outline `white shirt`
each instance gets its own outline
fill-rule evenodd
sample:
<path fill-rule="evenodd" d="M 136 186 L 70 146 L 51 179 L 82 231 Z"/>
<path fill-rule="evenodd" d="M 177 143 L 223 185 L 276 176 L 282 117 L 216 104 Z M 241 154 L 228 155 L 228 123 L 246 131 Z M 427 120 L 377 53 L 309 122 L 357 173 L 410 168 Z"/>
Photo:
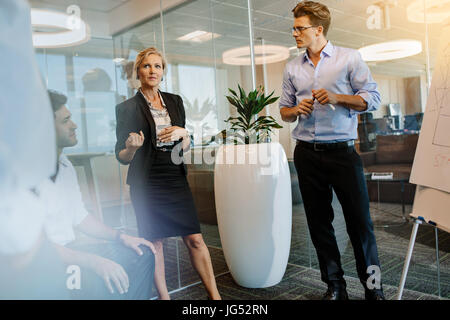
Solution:
<path fill-rule="evenodd" d="M 47 210 L 47 214 L 44 225 L 44 228 L 48 238 L 52 241 L 63 246 L 75 240 L 74 227 L 80 224 L 86 217 L 89 214 L 84 205 L 75 170 L 72 164 L 65 155 L 61 155 L 59 161 L 59 171 L 55 181 L 47 180 L 39 190 L 40 195 L 44 202 Z"/>
<path fill-rule="evenodd" d="M 357 138 L 358 114 L 363 112 L 374 111 L 380 106 L 381 97 L 369 68 L 357 50 L 335 46 L 329 41 L 320 54 L 321 59 L 316 67 L 311 60 L 307 52 L 287 63 L 284 72 L 281 97 L 279 103 L 280 108 L 285 107 L 293 107 L 299 104 L 303 99 L 312 98 L 312 89 L 318 89 L 323 88 L 337 94 L 358 95 L 367 103 L 367 111 L 357 111 L 338 104 L 332 109 L 328 104 L 322 105 L 315 100 L 313 112 L 309 116 L 301 115 L 298 119 L 296 127 L 292 132 L 292 137 L 297 140 L 326 143 L 353 140 Z"/>
<path fill-rule="evenodd" d="M 163 129 L 172 126 L 170 117 L 164 101 L 158 89 L 158 94 L 162 104 L 163 108 L 161 110 L 154 108 L 151 103 L 143 93 L 141 89 L 140 91 L 145 99 L 148 105 L 154 121 L 156 129 L 156 135 L 158 136 Z M 174 145 L 174 142 L 163 142 L 157 139 L 157 148 Z"/>

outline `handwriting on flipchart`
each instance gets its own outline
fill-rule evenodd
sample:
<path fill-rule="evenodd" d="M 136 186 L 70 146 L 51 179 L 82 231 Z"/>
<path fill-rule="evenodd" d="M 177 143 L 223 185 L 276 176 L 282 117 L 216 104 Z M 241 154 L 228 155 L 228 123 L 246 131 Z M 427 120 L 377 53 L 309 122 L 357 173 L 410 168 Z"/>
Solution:
<path fill-rule="evenodd" d="M 446 154 L 436 154 L 434 158 L 434 167 L 443 167 L 450 166 L 450 155 Z"/>

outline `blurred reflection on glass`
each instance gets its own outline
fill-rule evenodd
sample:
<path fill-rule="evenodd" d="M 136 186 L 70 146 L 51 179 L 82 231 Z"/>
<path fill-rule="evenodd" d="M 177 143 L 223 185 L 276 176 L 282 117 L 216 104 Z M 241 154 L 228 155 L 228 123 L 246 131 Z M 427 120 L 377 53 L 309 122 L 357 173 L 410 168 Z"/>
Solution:
<path fill-rule="evenodd" d="M 55 137 L 53 127 L 53 118 L 47 96 L 42 83 L 35 60 L 31 34 L 30 9 L 24 0 L 5 0 L 0 3 L 0 56 L 2 75 L 0 82 L 0 190 L 0 299 L 62 299 L 66 298 L 64 270 L 54 251 L 42 234 L 42 228 L 45 217 L 45 211 L 38 194 L 33 189 L 45 179 L 54 174 L 56 160 Z M 12 40 L 11 35 L 22 35 Z"/>
<path fill-rule="evenodd" d="M 71 113 L 66 105 L 67 97 L 55 91 L 49 91 L 50 99 L 54 113 L 58 155 L 58 172 L 54 179 L 46 181 L 39 190 L 48 212 L 45 223 L 46 234 L 54 244 L 62 260 L 69 266 L 74 266 L 80 270 L 80 278 L 70 293 L 72 298 L 79 299 L 149 299 L 152 286 L 154 267 L 153 245 L 144 239 L 133 237 L 110 228 L 95 218 L 85 209 L 78 183 L 75 170 L 72 164 L 62 152 L 64 148 L 74 146 L 78 143 L 76 133 L 77 126 L 71 119 Z M 83 244 L 76 240 L 75 229 L 95 238 L 110 241 L 106 243 Z"/>

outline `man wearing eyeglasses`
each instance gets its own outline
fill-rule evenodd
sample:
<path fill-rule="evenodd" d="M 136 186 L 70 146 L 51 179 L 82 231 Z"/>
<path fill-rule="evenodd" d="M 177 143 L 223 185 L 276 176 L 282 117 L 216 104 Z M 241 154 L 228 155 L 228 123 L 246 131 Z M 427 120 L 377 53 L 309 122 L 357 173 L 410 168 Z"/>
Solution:
<path fill-rule="evenodd" d="M 294 19 L 293 35 L 299 48 L 306 48 L 305 53 L 289 62 L 284 71 L 280 109 L 282 120 L 289 122 L 299 121 L 292 134 L 297 143 L 294 153 L 294 160 L 297 171 L 310 234 L 318 256 L 322 280 L 329 286 L 323 300 L 344 300 L 348 299 L 340 256 L 332 223 L 334 216 L 332 205 L 333 189 L 343 209 L 347 229 L 354 251 L 359 279 L 365 288 L 365 298 L 369 300 L 384 300 L 380 277 L 380 266 L 372 222 L 370 216 L 368 194 L 364 176 L 362 162 L 354 147 L 354 141 L 357 137 L 358 113 L 376 110 L 380 104 L 380 94 L 367 66 L 362 59 L 358 51 L 333 45 L 326 37 L 331 21 L 330 12 L 326 6 L 312 1 L 302 1 L 293 9 Z"/>

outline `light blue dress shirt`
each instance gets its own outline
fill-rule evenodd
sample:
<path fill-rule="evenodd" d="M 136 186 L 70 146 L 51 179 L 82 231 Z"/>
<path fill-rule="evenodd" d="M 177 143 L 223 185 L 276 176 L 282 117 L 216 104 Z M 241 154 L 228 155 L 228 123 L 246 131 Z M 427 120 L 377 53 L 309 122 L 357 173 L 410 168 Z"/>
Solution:
<path fill-rule="evenodd" d="M 293 107 L 297 105 L 304 99 L 312 99 L 312 89 L 317 90 L 323 88 L 335 94 L 360 95 L 367 103 L 367 110 L 363 112 L 376 110 L 380 104 L 380 95 L 377 89 L 377 84 L 373 79 L 368 67 L 357 50 L 335 46 L 329 40 L 321 53 L 321 59 L 315 68 L 306 52 L 302 55 L 288 62 L 285 68 L 282 87 L 282 94 L 278 107 Z M 300 115 L 296 128 L 291 132 L 294 139 L 302 141 L 328 143 L 357 139 L 357 131 L 358 119 L 357 114 L 361 112 L 336 104 L 334 112 L 329 104 L 322 105 L 315 99 L 313 112 L 308 116 Z"/>

